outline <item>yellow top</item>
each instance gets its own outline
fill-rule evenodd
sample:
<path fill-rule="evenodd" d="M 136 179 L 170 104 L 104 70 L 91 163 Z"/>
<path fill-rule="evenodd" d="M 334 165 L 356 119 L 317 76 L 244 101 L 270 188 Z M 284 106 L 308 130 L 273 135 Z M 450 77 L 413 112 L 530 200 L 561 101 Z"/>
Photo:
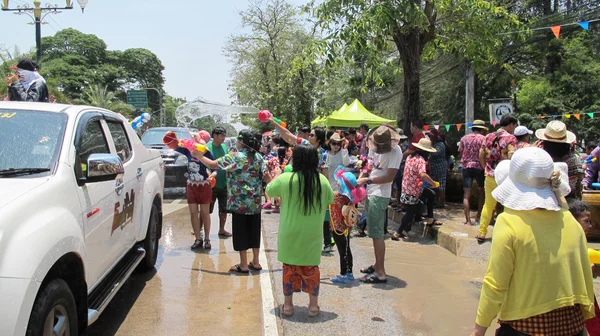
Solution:
<path fill-rule="evenodd" d="M 585 320 L 594 317 L 592 274 L 587 252 L 587 242 L 582 228 L 568 210 L 552 211 L 539 209 L 528 211 L 519 211 L 505 208 L 505 212 L 499 215 L 493 232 L 492 246 L 488 263 L 488 269 L 484 278 L 478 310 L 476 324 L 488 328 L 496 317 L 505 321 L 517 320 L 538 315 L 563 307 L 580 304 Z"/>

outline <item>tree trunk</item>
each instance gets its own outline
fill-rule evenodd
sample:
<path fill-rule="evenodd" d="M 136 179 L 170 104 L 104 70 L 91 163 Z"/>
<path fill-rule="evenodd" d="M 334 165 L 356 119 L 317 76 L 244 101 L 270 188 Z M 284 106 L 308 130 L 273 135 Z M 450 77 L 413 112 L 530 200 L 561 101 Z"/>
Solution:
<path fill-rule="evenodd" d="M 410 136 L 410 125 L 413 120 L 419 119 L 420 115 L 420 78 L 421 56 L 422 49 L 421 44 L 419 31 L 414 30 L 405 34 L 401 34 L 397 31 L 394 35 L 394 41 L 398 49 L 402 61 L 404 78 L 403 89 L 403 100 L 402 113 L 397 116 L 398 126 L 401 126 L 406 134 Z"/>

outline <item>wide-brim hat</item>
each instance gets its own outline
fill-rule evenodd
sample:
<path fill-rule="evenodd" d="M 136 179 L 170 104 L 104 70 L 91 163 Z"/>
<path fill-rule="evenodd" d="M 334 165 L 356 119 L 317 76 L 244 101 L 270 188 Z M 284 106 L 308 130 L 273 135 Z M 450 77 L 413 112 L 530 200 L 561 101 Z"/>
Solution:
<path fill-rule="evenodd" d="M 563 163 L 554 163 L 548 152 L 536 147 L 527 147 L 515 152 L 511 159 L 508 174 L 504 180 L 500 176 L 501 184 L 492 191 L 492 196 L 505 207 L 516 210 L 525 210 L 542 209 L 560 211 L 564 203 L 564 196 L 570 193 L 570 187 L 568 182 L 567 165 Z"/>
<path fill-rule="evenodd" d="M 419 149 L 420 149 L 427 152 L 434 153 L 438 151 L 434 148 L 432 146 L 431 140 L 427 138 L 421 138 L 418 143 L 412 143 L 412 145 Z"/>
<path fill-rule="evenodd" d="M 571 144 L 576 141 L 576 135 L 572 132 L 568 131 L 566 125 L 562 122 L 557 120 L 553 120 L 546 125 L 546 128 L 536 130 L 535 135 L 540 140 L 553 142 L 558 143 L 566 143 Z"/>
<path fill-rule="evenodd" d="M 398 133 L 401 140 L 404 140 L 409 138 L 404 134 L 404 130 L 400 128 L 396 128 L 396 132 Z"/>
<path fill-rule="evenodd" d="M 329 141 L 336 142 L 341 142 L 342 140 L 341 136 L 336 132 L 337 133 L 333 133 L 329 139 Z"/>
<path fill-rule="evenodd" d="M 345 169 L 343 165 L 339 165 L 334 172 L 334 177 L 338 184 L 338 192 L 342 195 L 347 197 L 351 202 L 351 203 L 356 204 L 366 198 L 366 189 L 359 187 L 357 181 L 356 176 L 351 172 L 344 172 Z"/>
<path fill-rule="evenodd" d="M 368 134 L 368 138 L 367 144 L 370 150 L 372 150 L 378 154 L 384 154 L 389 152 L 399 144 L 400 140 L 400 136 L 392 126 L 386 123 L 383 124 L 370 130 Z"/>
<path fill-rule="evenodd" d="M 472 124 L 471 128 L 477 128 L 482 129 L 486 131 L 488 130 L 488 127 L 485 126 L 485 121 L 481 120 L 474 120 Z"/>
<path fill-rule="evenodd" d="M 508 176 L 509 171 L 510 167 L 510 160 L 501 160 L 494 169 L 494 177 L 497 184 L 498 185 L 502 184 L 504 181 Z"/>

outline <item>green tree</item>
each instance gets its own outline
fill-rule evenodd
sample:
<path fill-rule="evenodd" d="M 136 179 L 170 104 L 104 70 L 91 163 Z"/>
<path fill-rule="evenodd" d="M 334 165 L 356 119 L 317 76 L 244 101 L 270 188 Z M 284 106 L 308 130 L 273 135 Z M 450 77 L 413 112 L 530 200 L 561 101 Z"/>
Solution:
<path fill-rule="evenodd" d="M 401 61 L 403 77 L 403 99 L 402 114 L 396 118 L 404 120 L 404 127 L 407 131 L 410 120 L 420 117 L 421 101 L 421 64 L 423 56 L 434 54 L 439 50 L 459 53 L 474 63 L 478 70 L 487 62 L 498 62 L 503 36 L 497 33 L 519 28 L 517 16 L 508 13 L 505 8 L 485 0 L 441 0 L 437 1 L 423 0 L 378 1 L 364 0 L 326 0 L 316 8 L 315 14 L 329 35 L 327 49 L 327 64 L 332 67 L 338 57 L 346 58 L 361 54 L 367 70 L 377 82 L 382 83 L 376 70 L 389 61 L 389 57 L 381 57 L 382 53 L 388 55 L 395 47 Z"/>
<path fill-rule="evenodd" d="M 130 105 L 123 102 L 118 99 L 113 92 L 108 91 L 107 86 L 95 85 L 91 85 L 84 90 L 83 98 L 78 100 L 78 103 L 86 104 L 120 113 L 129 119 L 133 116 L 134 108 Z"/>

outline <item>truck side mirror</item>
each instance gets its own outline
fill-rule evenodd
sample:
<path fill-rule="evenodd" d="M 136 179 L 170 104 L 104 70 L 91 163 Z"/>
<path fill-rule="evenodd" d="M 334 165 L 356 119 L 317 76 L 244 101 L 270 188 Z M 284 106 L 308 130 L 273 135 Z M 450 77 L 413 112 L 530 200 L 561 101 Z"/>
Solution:
<path fill-rule="evenodd" d="M 87 164 L 87 170 L 85 180 L 86 183 L 101 182 L 115 180 L 120 175 L 124 174 L 124 168 L 121 160 L 118 155 L 108 154 L 92 154 L 88 157 Z"/>

